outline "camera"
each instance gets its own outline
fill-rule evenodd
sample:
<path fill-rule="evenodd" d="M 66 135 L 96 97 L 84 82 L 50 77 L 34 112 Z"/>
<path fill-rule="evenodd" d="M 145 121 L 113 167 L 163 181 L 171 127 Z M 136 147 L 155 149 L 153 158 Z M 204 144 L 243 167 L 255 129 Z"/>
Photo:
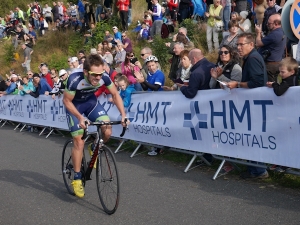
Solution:
<path fill-rule="evenodd" d="M 264 50 L 264 52 L 263 50 L 261 54 L 265 62 L 267 59 L 271 54 L 272 53 L 268 50 Z"/>
<path fill-rule="evenodd" d="M 136 61 L 137 63 L 138 59 L 136 57 L 131 59 L 130 58 L 130 62 L 133 64 L 135 64 Z"/>

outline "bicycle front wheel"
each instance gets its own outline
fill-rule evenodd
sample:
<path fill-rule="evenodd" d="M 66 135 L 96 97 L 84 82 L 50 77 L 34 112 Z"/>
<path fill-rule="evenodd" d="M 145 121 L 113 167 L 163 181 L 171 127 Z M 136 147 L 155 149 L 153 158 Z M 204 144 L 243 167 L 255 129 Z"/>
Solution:
<path fill-rule="evenodd" d="M 96 174 L 96 178 L 98 193 L 102 207 L 107 214 L 113 214 L 117 209 L 119 202 L 120 193 L 119 180 L 117 167 L 116 163 L 115 158 L 112 152 L 107 146 L 103 146 L 101 151 L 100 149 L 99 151 Z"/>

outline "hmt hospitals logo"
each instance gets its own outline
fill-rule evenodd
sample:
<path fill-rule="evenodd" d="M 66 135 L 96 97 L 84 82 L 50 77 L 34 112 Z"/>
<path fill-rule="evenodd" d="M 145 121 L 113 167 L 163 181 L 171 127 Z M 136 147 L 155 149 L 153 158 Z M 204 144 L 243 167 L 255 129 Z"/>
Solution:
<path fill-rule="evenodd" d="M 184 118 L 183 127 L 187 127 L 190 128 L 193 140 L 202 140 L 200 129 L 207 129 L 207 114 L 201 114 L 200 111 L 198 103 L 198 101 L 191 101 L 190 104 L 190 112 L 192 113 L 184 113 Z M 196 123 L 195 125 L 193 124 Z M 196 118 L 196 122 L 195 120 Z"/>

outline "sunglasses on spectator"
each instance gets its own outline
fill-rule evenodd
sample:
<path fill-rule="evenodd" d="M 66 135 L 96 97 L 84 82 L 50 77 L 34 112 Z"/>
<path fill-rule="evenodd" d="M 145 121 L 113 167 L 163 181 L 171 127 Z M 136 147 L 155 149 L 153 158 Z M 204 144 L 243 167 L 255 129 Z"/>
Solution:
<path fill-rule="evenodd" d="M 149 53 L 145 53 L 143 54 L 139 54 L 142 56 L 146 55 L 147 54 Z"/>
<path fill-rule="evenodd" d="M 219 55 L 225 54 L 225 55 L 229 54 L 229 51 L 219 51 Z"/>
<path fill-rule="evenodd" d="M 51 79 L 53 79 L 57 76 L 51 76 Z"/>
<path fill-rule="evenodd" d="M 102 76 L 105 71 L 104 71 L 100 73 L 92 72 L 93 71 L 88 71 L 89 74 L 95 77 L 100 76 Z"/>

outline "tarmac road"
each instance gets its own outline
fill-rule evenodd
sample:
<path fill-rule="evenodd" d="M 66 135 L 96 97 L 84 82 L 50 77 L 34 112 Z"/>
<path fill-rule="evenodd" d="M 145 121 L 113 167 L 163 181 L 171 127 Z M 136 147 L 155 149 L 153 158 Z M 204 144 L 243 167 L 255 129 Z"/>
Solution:
<path fill-rule="evenodd" d="M 12 126 L 5 126 L 0 128 L 0 149 L 1 153 L 0 162 L 0 221 L 0 225 L 47 224 L 90 224 L 128 224 L 132 225 L 149 224 L 201 224 L 252 225 L 270 224 L 299 225 L 300 191 L 282 188 L 257 182 L 240 180 L 234 177 L 212 181 L 213 172 L 197 168 L 187 173 L 182 173 L 184 165 L 178 165 L 172 162 L 164 161 L 158 157 L 150 157 L 141 155 L 130 159 L 128 151 L 116 154 L 121 181 L 121 199 L 119 207 L 116 213 L 110 216 L 103 212 L 97 193 L 95 180 L 87 182 L 85 198 L 79 199 L 68 194 L 64 185 L 61 172 L 61 158 L 62 148 L 66 138 L 51 135 L 47 140 L 44 136 L 40 137 L 35 133 L 14 131 Z"/>

